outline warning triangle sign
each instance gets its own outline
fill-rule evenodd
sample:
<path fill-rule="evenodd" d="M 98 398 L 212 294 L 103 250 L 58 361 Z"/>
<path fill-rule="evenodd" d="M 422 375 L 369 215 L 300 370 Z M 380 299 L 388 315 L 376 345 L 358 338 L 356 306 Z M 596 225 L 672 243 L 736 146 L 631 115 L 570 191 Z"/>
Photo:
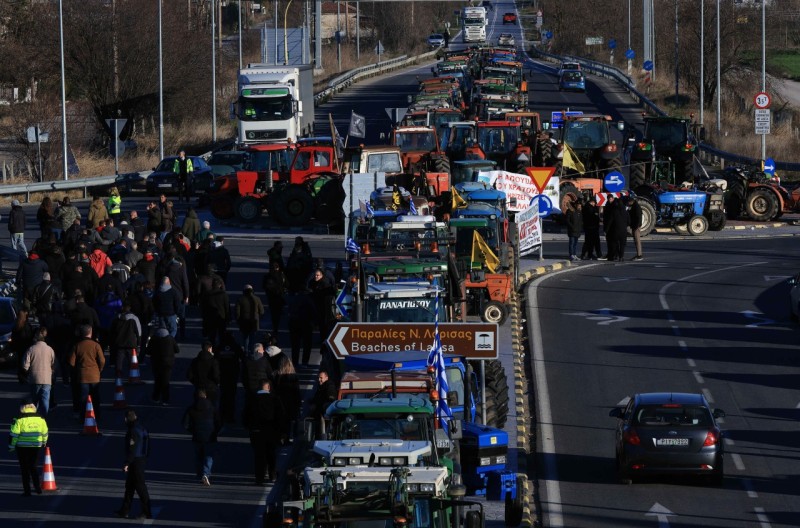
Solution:
<path fill-rule="evenodd" d="M 556 171 L 556 167 L 526 167 L 525 169 L 536 187 L 540 194 L 543 193 L 550 179 Z"/>

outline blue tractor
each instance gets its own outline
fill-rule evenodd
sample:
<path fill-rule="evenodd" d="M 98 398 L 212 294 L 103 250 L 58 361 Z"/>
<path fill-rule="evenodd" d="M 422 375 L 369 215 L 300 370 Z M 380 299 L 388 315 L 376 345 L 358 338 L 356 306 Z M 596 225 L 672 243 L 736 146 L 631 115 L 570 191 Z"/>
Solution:
<path fill-rule="evenodd" d="M 643 211 L 642 235 L 646 235 L 656 226 L 673 228 L 677 233 L 698 236 L 704 234 L 708 229 L 719 230 L 723 228 L 725 224 L 724 196 L 722 192 L 709 192 L 693 190 L 672 192 L 656 190 L 646 198 L 637 197 Z M 655 221 L 648 224 L 644 220 L 649 214 Z"/>

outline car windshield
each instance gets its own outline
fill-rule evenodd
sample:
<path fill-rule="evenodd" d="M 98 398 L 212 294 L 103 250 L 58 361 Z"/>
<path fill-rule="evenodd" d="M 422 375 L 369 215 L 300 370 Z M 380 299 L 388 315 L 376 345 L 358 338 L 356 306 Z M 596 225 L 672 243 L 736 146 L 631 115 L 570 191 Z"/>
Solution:
<path fill-rule="evenodd" d="M 582 80 L 582 76 L 579 72 L 575 71 L 568 71 L 563 74 L 563 80 L 568 81 L 580 81 Z"/>
<path fill-rule="evenodd" d="M 701 405 L 691 405 L 673 404 L 650 405 L 641 406 L 635 409 L 633 420 L 633 425 L 650 426 L 710 426 L 712 422 L 711 414 L 707 408 Z"/>
<path fill-rule="evenodd" d="M 366 298 L 365 303 L 367 322 L 400 322 L 433 323 L 435 315 L 435 297 L 409 297 L 407 298 Z M 440 298 L 440 311 L 444 311 L 441 304 Z"/>
<path fill-rule="evenodd" d="M 261 172 L 268 171 L 287 172 L 291 161 L 294 151 L 289 149 L 284 150 L 268 151 L 255 151 L 250 154 L 249 166 L 250 170 Z"/>
<path fill-rule="evenodd" d="M 478 129 L 478 142 L 485 153 L 504 153 L 513 151 L 516 146 L 518 137 L 518 130 L 514 127 L 482 127 Z"/>
<path fill-rule="evenodd" d="M 285 97 L 271 98 L 240 98 L 240 113 L 239 118 L 244 121 L 263 121 L 286 120 L 292 118 L 292 100 L 290 95 Z"/>
<path fill-rule="evenodd" d="M 174 163 L 176 158 L 167 158 L 162 160 L 156 168 L 155 172 L 173 172 Z"/>
<path fill-rule="evenodd" d="M 435 150 L 435 144 L 433 132 L 401 132 L 396 134 L 395 139 L 396 145 L 400 148 L 402 152 L 419 151 L 424 151 L 429 152 Z"/>
<path fill-rule="evenodd" d="M 334 426 L 334 438 L 339 439 L 398 439 L 406 441 L 426 441 L 427 437 L 423 423 L 426 416 L 402 415 L 392 416 L 381 416 L 361 415 L 357 417 L 349 415 L 353 420 L 341 419 Z"/>

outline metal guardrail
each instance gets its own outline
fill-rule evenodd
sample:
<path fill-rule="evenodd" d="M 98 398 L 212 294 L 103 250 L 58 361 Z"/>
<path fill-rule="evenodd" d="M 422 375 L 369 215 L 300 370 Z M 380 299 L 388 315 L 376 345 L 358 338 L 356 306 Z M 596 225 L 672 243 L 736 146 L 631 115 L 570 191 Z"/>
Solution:
<path fill-rule="evenodd" d="M 0 196 L 5 195 L 26 195 L 26 201 L 30 201 L 30 194 L 37 192 L 54 192 L 75 189 L 83 189 L 84 197 L 87 197 L 88 189 L 93 187 L 114 184 L 117 175 L 115 175 L 92 178 L 88 178 L 65 180 L 52 181 L 0 186 Z"/>
<path fill-rule="evenodd" d="M 593 73 L 613 80 L 627 89 L 637 102 L 659 116 L 666 116 L 667 114 L 645 95 L 638 91 L 633 80 L 615 67 L 583 58 L 572 56 L 560 56 L 547 53 L 533 47 L 530 53 L 546 60 L 557 62 L 568 61 L 580 63 L 582 67 Z M 716 148 L 700 141 L 699 146 L 701 162 L 718 164 L 724 168 L 725 162 L 747 165 L 760 165 L 761 160 L 757 158 L 752 158 L 729 152 Z M 776 161 L 776 170 L 800 172 L 800 163 L 793 163 Z"/>

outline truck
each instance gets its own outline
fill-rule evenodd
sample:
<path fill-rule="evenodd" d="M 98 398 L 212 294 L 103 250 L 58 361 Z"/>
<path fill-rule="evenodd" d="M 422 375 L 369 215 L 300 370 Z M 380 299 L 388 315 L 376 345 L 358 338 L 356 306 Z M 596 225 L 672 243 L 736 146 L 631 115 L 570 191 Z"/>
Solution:
<path fill-rule="evenodd" d="M 314 120 L 313 65 L 289 66 L 262 64 L 250 64 L 238 72 L 237 102 L 231 104 L 231 119 L 238 120 L 237 143 L 242 144 L 296 141 L 300 138 L 312 135 Z"/>
<path fill-rule="evenodd" d="M 483 7 L 463 7 L 461 13 L 461 28 L 464 43 L 476 42 L 483 43 L 486 41 L 486 24 L 487 26 L 486 9 Z"/>

